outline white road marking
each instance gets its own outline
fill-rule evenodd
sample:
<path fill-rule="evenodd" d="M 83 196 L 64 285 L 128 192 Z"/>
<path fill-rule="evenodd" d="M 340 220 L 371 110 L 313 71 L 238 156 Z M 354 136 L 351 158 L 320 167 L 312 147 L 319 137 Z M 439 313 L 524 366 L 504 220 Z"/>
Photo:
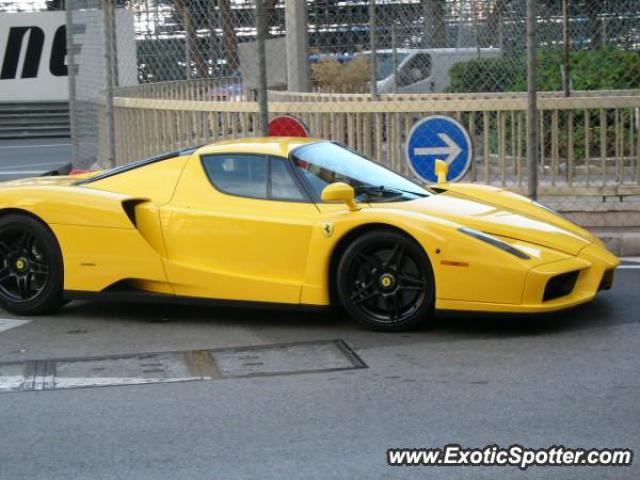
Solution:
<path fill-rule="evenodd" d="M 63 144 L 47 144 L 39 145 L 41 144 L 33 145 L 26 145 L 4 146 L 0 146 L 0 149 L 5 149 L 26 148 L 47 148 L 56 147 L 67 146 L 71 146 L 71 144 L 69 143 L 65 143 Z"/>
<path fill-rule="evenodd" d="M 637 269 L 640 270 L 640 265 L 621 265 L 616 268 L 618 269 L 626 269 L 633 270 Z"/>
<path fill-rule="evenodd" d="M 41 174 L 45 172 L 47 170 L 13 170 L 11 171 L 0 171 L 0 174 L 5 175 L 13 175 L 32 174 Z"/>
<path fill-rule="evenodd" d="M 17 327 L 21 326 L 25 324 L 30 323 L 30 320 L 24 320 L 4 319 L 0 319 L 0 332 L 1 332 Z"/>

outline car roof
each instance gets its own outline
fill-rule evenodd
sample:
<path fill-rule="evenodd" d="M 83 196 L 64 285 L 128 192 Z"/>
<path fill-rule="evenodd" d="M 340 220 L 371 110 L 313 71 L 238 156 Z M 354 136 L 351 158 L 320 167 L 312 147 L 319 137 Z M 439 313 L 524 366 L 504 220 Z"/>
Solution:
<path fill-rule="evenodd" d="M 119 166 L 79 180 L 74 185 L 89 184 L 143 167 L 163 161 L 182 156 L 194 154 L 201 155 L 227 153 L 240 153 L 270 155 L 287 157 L 292 150 L 302 145 L 323 142 L 324 140 L 319 139 L 295 137 L 255 137 L 249 138 L 222 141 L 211 144 L 191 147 L 171 152 Z"/>
<path fill-rule="evenodd" d="M 228 140 L 222 141 L 207 145 L 201 147 L 194 153 L 200 155 L 224 153 L 251 153 L 287 157 L 292 150 L 302 145 L 324 141 L 324 140 L 313 138 L 289 137 L 255 137 L 251 138 Z"/>

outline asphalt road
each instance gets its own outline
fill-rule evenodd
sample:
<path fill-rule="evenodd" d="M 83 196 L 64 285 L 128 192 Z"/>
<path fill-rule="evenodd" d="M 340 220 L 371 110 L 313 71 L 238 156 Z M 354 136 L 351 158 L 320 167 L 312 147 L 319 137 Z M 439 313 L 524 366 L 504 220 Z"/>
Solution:
<path fill-rule="evenodd" d="M 0 394 L 0 479 L 61 479 L 294 478 L 461 478 L 638 479 L 640 472 L 637 459 L 632 467 L 532 467 L 524 473 L 514 467 L 386 467 L 386 450 L 391 447 L 438 447 L 451 442 L 479 448 L 492 443 L 507 446 L 625 447 L 640 451 L 640 296 L 640 269 L 619 270 L 613 290 L 601 294 L 594 302 L 563 313 L 535 316 L 510 316 L 443 314 L 425 330 L 401 334 L 385 334 L 365 331 L 341 315 L 228 309 L 105 304 L 73 302 L 57 315 L 30 319 L 29 323 L 0 332 L 0 361 L 6 361 L 229 347 L 327 339 L 344 339 L 368 366 L 364 369 L 295 375 Z"/>
<path fill-rule="evenodd" d="M 638 459 L 632 467 L 532 467 L 525 472 L 512 467 L 387 467 L 386 450 L 393 447 L 434 448 L 453 442 L 469 447 L 519 444 L 530 447 L 625 447 L 640 451 L 640 259 L 618 272 L 613 291 L 603 293 L 592 303 L 567 312 L 538 316 L 512 316 L 441 314 L 429 327 L 413 333 L 383 334 L 364 330 L 340 314 L 133 305 L 72 302 L 55 316 L 32 318 L 18 326 L 7 321 L 16 317 L 0 310 L 0 362 L 252 346 L 342 338 L 367 365 L 365 369 L 175 383 L 8 393 L 0 393 L 0 479 L 129 479 L 354 478 L 460 478 L 637 479 L 640 475 Z M 0 142 L 0 180 L 28 176 L 67 163 L 71 147 L 63 140 Z"/>
<path fill-rule="evenodd" d="M 0 140 L 0 181 L 40 175 L 44 172 L 57 168 L 69 162 L 71 158 L 71 151 L 70 138 L 53 138 L 37 140 L 30 139 L 6 140 Z"/>

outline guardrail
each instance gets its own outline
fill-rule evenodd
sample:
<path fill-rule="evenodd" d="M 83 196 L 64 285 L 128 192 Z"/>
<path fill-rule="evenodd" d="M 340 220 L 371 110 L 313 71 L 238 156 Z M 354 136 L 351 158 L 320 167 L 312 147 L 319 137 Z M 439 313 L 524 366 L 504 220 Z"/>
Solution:
<path fill-rule="evenodd" d="M 225 77 L 221 78 L 201 79 L 175 81 L 143 84 L 118 88 L 116 94 L 120 97 L 155 99 L 185 100 L 194 101 L 250 101 L 255 100 L 255 94 L 250 90 L 243 87 L 240 77 Z"/>
<path fill-rule="evenodd" d="M 526 97 L 522 94 L 477 94 L 383 95 L 375 101 L 367 94 L 340 94 L 269 92 L 269 110 L 271 114 L 292 114 L 304 121 L 313 136 L 342 142 L 402 173 L 409 174 L 404 154 L 404 142 L 414 123 L 425 116 L 436 114 L 450 115 L 467 127 L 475 148 L 474 159 L 466 179 L 524 191 L 526 186 Z M 640 195 L 640 91 L 608 91 L 604 92 L 574 92 L 571 98 L 554 92 L 540 95 L 540 193 L 544 195 Z M 258 123 L 258 106 L 251 93 L 244 91 L 238 83 L 224 79 L 143 85 L 118 90 L 114 98 L 118 163 L 123 163 L 180 147 L 238 137 L 255 136 Z M 220 92 L 238 92 L 234 97 Z"/>
<path fill-rule="evenodd" d="M 0 139 L 35 138 L 60 137 L 70 137 L 70 127 L 69 106 L 67 102 L 18 102 L 8 103 L 0 103 Z"/>

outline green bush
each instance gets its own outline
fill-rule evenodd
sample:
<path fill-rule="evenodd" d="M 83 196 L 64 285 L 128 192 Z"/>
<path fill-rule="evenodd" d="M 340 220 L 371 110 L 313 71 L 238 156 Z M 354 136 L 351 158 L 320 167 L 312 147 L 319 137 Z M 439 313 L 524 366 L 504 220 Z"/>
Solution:
<path fill-rule="evenodd" d="M 572 90 L 597 90 L 636 89 L 640 88 L 640 56 L 637 52 L 620 50 L 612 45 L 598 50 L 582 50 L 571 52 L 570 61 L 572 84 Z M 508 91 L 512 92 L 527 91 L 527 81 L 525 57 L 514 57 L 482 58 L 456 64 L 450 70 L 450 92 L 495 92 Z M 558 49 L 545 49 L 538 52 L 538 78 L 540 91 L 562 91 L 562 73 L 563 51 Z"/>
<path fill-rule="evenodd" d="M 471 92 L 498 92 L 509 91 L 511 86 L 520 78 L 524 75 L 526 79 L 526 67 L 523 58 L 503 57 L 494 57 L 492 58 L 480 58 L 465 62 L 458 63 L 452 66 L 449 72 L 450 78 L 450 85 L 447 91 L 454 92 L 464 93 Z"/>
<path fill-rule="evenodd" d="M 640 88 L 640 55 L 635 52 L 621 50 L 610 46 L 597 50 L 582 50 L 570 53 L 570 62 L 572 85 L 572 90 L 608 90 Z M 562 72 L 563 52 L 559 50 L 544 50 L 539 53 L 539 86 L 541 91 L 558 91 L 562 89 Z M 512 85 L 511 91 L 526 91 L 526 75 Z"/>

